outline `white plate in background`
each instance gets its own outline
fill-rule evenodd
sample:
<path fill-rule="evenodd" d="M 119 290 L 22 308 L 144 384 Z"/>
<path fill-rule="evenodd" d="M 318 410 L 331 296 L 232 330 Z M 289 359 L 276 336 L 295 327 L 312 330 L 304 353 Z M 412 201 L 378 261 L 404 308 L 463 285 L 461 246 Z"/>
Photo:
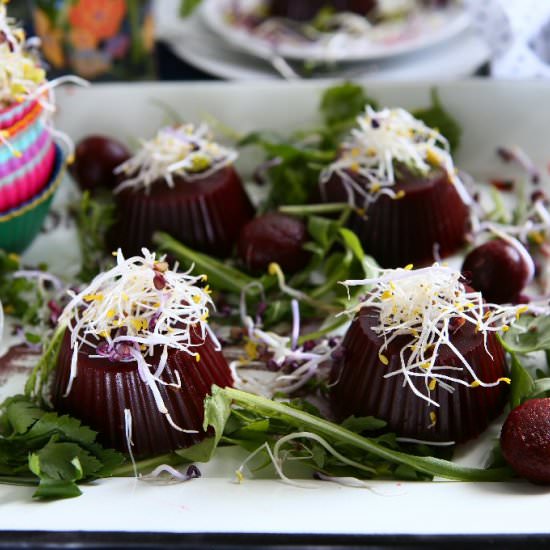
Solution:
<path fill-rule="evenodd" d="M 280 79 L 280 75 L 269 62 L 231 47 L 221 38 L 209 29 L 198 12 L 187 18 L 179 18 L 179 0 L 158 0 L 155 4 L 157 38 L 167 43 L 175 55 L 196 68 L 223 79 L 249 81 L 253 80 Z M 433 48 L 424 49 L 416 53 L 366 63 L 342 64 L 335 66 L 329 77 L 356 78 L 366 77 L 379 80 L 455 79 L 473 75 L 490 57 L 489 47 L 474 31 L 468 29 Z"/>
<path fill-rule="evenodd" d="M 333 37 L 312 42 L 292 40 L 285 38 L 275 43 L 259 35 L 254 30 L 237 25 L 229 15 L 235 2 L 245 10 L 249 11 L 265 0 L 203 0 L 200 10 L 205 21 L 212 30 L 234 47 L 264 59 L 269 59 L 275 54 L 288 59 L 306 61 L 334 61 L 341 62 L 381 60 L 401 55 L 414 53 L 426 48 L 437 46 L 465 30 L 470 22 L 468 13 L 461 5 L 453 3 L 444 8 L 423 10 L 402 21 L 376 24 L 363 35 L 359 37 L 355 37 L 348 33 L 339 33 L 337 38 Z"/>

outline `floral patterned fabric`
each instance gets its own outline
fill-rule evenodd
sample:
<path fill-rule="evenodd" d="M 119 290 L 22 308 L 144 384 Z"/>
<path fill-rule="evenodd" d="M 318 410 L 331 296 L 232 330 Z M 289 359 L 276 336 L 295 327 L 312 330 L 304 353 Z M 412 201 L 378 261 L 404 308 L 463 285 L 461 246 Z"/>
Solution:
<path fill-rule="evenodd" d="M 42 50 L 46 60 L 54 70 L 74 72 L 88 79 L 102 78 L 125 79 L 151 77 L 151 52 L 154 40 L 154 30 L 150 0 L 41 0 L 34 11 L 35 28 L 42 41 Z M 58 15 L 64 13 L 65 17 Z"/>

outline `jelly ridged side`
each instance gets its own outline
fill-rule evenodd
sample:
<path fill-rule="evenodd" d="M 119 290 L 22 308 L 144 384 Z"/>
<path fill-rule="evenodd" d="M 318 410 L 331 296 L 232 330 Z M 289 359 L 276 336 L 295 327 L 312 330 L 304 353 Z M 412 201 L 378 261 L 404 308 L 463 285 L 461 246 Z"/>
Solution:
<path fill-rule="evenodd" d="M 352 415 L 359 416 L 374 416 L 388 422 L 388 430 L 402 436 L 431 441 L 448 441 L 463 442 L 479 435 L 502 411 L 507 399 L 508 387 L 505 382 L 493 387 L 471 387 L 451 382 L 454 391 L 450 393 L 439 385 L 430 393 L 430 397 L 441 405 L 437 408 L 416 395 L 408 385 L 404 385 L 404 378 L 401 373 L 385 378 L 385 374 L 400 370 L 399 350 L 405 342 L 402 338 L 383 352 L 389 361 L 388 365 L 381 364 L 379 355 L 383 341 L 373 332 L 372 327 L 376 320 L 376 312 L 364 308 L 353 321 L 342 343 L 344 359 L 334 366 L 332 374 L 331 403 L 337 416 L 342 419 Z M 480 380 L 488 384 L 506 376 L 506 366 L 504 350 L 492 332 L 487 338 L 487 352 L 481 335 L 476 335 L 469 325 L 453 338 L 453 343 L 461 352 Z M 440 353 L 438 364 L 457 367 L 462 365 L 447 346 Z M 474 378 L 464 370 L 452 372 L 452 376 L 471 383 Z M 422 379 L 416 379 L 416 387 L 423 393 L 428 393 Z M 430 416 L 433 411 L 436 420 Z"/>
<path fill-rule="evenodd" d="M 462 200 L 455 187 L 443 171 L 435 171 L 428 177 L 413 176 L 396 184 L 394 190 L 405 192 L 403 198 L 394 199 L 384 195 L 378 197 L 376 201 L 369 205 L 363 217 L 354 213 L 350 219 L 350 226 L 358 235 L 366 252 L 374 257 L 382 267 L 391 268 L 412 264 L 427 264 L 434 261 L 434 245 L 438 245 L 437 255 L 442 258 L 449 256 L 464 244 L 469 218 L 469 210 Z M 347 199 L 340 177 L 334 174 L 326 185 L 326 199 L 336 202 Z"/>
<path fill-rule="evenodd" d="M 175 186 L 171 189 L 164 181 L 156 182 L 149 191 L 125 189 L 117 195 L 117 220 L 109 238 L 111 248 L 121 247 L 126 254 L 138 254 L 142 247 L 152 247 L 152 234 L 156 231 L 165 231 L 188 246 L 215 256 L 222 257 L 229 255 L 238 238 L 242 226 L 254 216 L 254 210 L 250 201 L 235 170 L 231 167 L 226 167 L 208 177 L 191 182 L 175 178 Z"/>
<path fill-rule="evenodd" d="M 171 426 L 164 415 L 159 412 L 150 388 L 140 379 L 136 362 L 112 362 L 107 359 L 93 359 L 88 356 L 90 349 L 79 351 L 77 374 L 69 394 L 65 396 L 69 378 L 72 353 L 68 331 L 62 343 L 52 389 L 52 401 L 56 410 L 76 417 L 99 433 L 98 439 L 104 444 L 124 452 L 128 451 L 125 430 L 124 410 L 129 409 L 132 416 L 132 451 L 136 457 L 152 456 L 191 446 L 207 437 L 202 427 L 204 400 L 209 393 L 213 384 L 223 387 L 232 385 L 232 377 L 226 361 L 221 352 L 216 350 L 210 339 L 196 349 L 202 357 L 198 363 L 193 356 L 181 351 L 169 350 L 166 368 L 161 378 L 164 383 L 177 384 L 177 372 L 181 381 L 181 388 L 158 384 L 159 391 L 175 424 L 184 430 L 196 430 L 197 433 L 184 433 Z M 161 352 L 146 360 L 153 365 L 157 364 Z"/>

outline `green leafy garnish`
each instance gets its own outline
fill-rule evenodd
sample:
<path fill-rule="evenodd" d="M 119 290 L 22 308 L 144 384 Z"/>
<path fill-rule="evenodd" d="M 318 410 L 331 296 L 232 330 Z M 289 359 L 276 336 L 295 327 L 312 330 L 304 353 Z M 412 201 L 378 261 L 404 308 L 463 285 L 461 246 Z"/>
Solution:
<path fill-rule="evenodd" d="M 364 253 L 359 239 L 350 231 L 344 227 L 350 212 L 349 207 L 345 205 L 339 207 L 340 216 L 337 220 L 314 215 L 322 205 L 300 206 L 294 213 L 305 215 L 311 240 L 304 247 L 311 252 L 311 260 L 305 268 L 289 277 L 285 284 L 301 292 L 301 317 L 306 318 L 316 318 L 341 311 L 347 300 L 347 291 L 339 284 L 342 280 L 364 276 L 368 268 L 377 264 Z M 160 251 L 168 253 L 175 258 L 186 268 L 194 265 L 197 272 L 205 274 L 212 288 L 228 293 L 225 298 L 237 309 L 240 297 L 244 295 L 248 306 L 256 307 L 261 300 L 265 300 L 266 308 L 263 318 L 264 327 L 272 326 L 285 319 L 289 319 L 291 314 L 291 297 L 281 289 L 278 277 L 272 272 L 257 276 L 248 275 L 232 265 L 189 248 L 167 234 L 160 232 L 154 235 L 154 241 Z M 336 320 L 332 318 L 319 334 L 325 334 L 333 327 L 334 321 L 338 327 L 347 320 L 342 316 Z M 362 291 L 358 286 L 351 294 L 352 303 Z"/>
<path fill-rule="evenodd" d="M 296 407 L 231 388 L 220 388 L 214 386 L 211 397 L 206 398 L 204 428 L 212 426 L 218 440 L 240 444 L 250 450 L 266 444 L 275 449 L 278 441 L 285 437 L 297 445 L 285 449 L 286 456 L 298 456 L 302 463 L 330 475 L 350 475 L 385 478 L 390 477 L 404 477 L 418 479 L 424 476 L 437 476 L 460 481 L 499 481 L 511 478 L 513 473 L 507 467 L 487 469 L 463 467 L 444 459 L 422 454 L 422 446 L 417 447 L 418 454 L 412 454 L 400 449 L 391 433 L 378 437 L 366 437 L 341 425 L 336 424 Z M 238 435 L 248 423 L 254 422 L 257 427 L 260 419 L 267 421 L 263 430 L 256 430 L 256 439 L 239 440 Z M 348 421 L 355 430 L 374 427 L 372 419 L 356 420 Z M 308 446 L 304 447 L 308 441 L 322 442 L 323 452 L 317 447 L 315 452 Z M 294 432 L 300 437 L 293 439 L 287 437 Z M 293 448 L 299 455 L 292 455 Z M 230 409 L 232 403 L 236 408 Z"/>
<path fill-rule="evenodd" d="M 378 103 L 374 100 L 366 95 L 364 88 L 362 86 L 349 82 L 346 82 L 329 88 L 323 93 L 320 105 L 320 110 L 326 125 L 330 127 L 339 126 L 346 124 L 353 125 L 357 116 L 358 116 L 364 111 L 367 104 L 370 104 L 373 109 L 378 109 Z"/>
<path fill-rule="evenodd" d="M 55 370 L 61 345 L 66 329 L 66 325 L 59 325 L 56 329 L 50 340 L 46 346 L 39 360 L 33 369 L 25 385 L 25 395 L 30 399 L 43 402 L 43 391 L 46 386 L 51 373 Z"/>
<path fill-rule="evenodd" d="M 92 196 L 86 190 L 77 204 L 73 206 L 72 212 L 77 226 L 78 236 L 82 258 L 81 269 L 78 276 L 81 280 L 86 282 L 91 280 L 105 267 L 106 249 L 106 236 L 115 220 L 115 207 L 111 192 L 104 196 Z"/>
<path fill-rule="evenodd" d="M 449 114 L 442 106 L 437 89 L 433 88 L 431 92 L 431 97 L 432 105 L 428 108 L 412 111 L 413 115 L 424 122 L 429 127 L 436 129 L 448 140 L 451 152 L 455 152 L 459 148 L 462 130 L 456 119 Z"/>
<path fill-rule="evenodd" d="M 510 407 L 514 408 L 521 404 L 526 399 L 531 396 L 535 388 L 535 384 L 532 377 L 527 370 L 523 366 L 514 352 L 510 353 L 511 359 L 511 368 L 510 377 L 511 381 L 510 396 Z"/>
<path fill-rule="evenodd" d="M 76 483 L 111 475 L 114 469 L 125 461 L 123 455 L 110 449 L 106 449 L 96 442 L 96 433 L 72 417 L 45 411 L 23 396 L 16 396 L 7 400 L 2 406 L 0 420 L 0 482 L 26 484 L 38 484 L 38 488 L 33 496 L 41 499 L 70 498 L 82 494 Z"/>
<path fill-rule="evenodd" d="M 16 254 L 12 254 L 0 249 L 0 299 L 5 313 L 18 319 L 25 325 L 30 325 L 35 326 L 43 322 L 43 316 L 44 296 L 36 279 L 24 277 L 13 278 L 13 273 L 22 269 L 21 260 Z"/>

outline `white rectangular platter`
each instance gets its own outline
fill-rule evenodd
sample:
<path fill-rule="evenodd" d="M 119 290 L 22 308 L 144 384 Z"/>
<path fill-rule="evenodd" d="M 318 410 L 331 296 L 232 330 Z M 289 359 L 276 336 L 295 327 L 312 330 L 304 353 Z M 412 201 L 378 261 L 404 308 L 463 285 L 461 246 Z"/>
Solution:
<path fill-rule="evenodd" d="M 234 471 L 243 457 L 230 450 L 219 454 L 212 463 L 202 466 L 203 478 L 179 485 L 153 485 L 131 478 L 104 480 L 84 486 L 82 498 L 48 503 L 31 501 L 32 488 L 0 485 L 0 530 L 115 531 L 186 533 L 289 533 L 383 535 L 508 534 L 549 533 L 550 489 L 522 482 L 477 484 L 452 482 L 416 483 L 372 482 L 369 489 L 347 488 L 324 482 L 309 482 L 310 488 L 291 487 L 277 480 L 247 479 L 241 484 L 234 482 Z M 91 133 L 102 133 L 126 140 L 149 136 L 167 119 L 157 103 L 165 104 L 179 113 L 182 119 L 196 121 L 208 115 L 241 132 L 262 128 L 287 131 L 317 123 L 317 105 L 326 81 L 291 84 L 154 84 L 93 86 L 89 89 L 70 89 L 58 91 L 59 112 L 56 124 L 76 140 Z M 456 164 L 480 177 L 510 174 L 495 155 L 496 146 L 517 144 L 526 149 L 538 165 L 546 167 L 550 158 L 550 85 L 542 83 L 468 81 L 438 85 L 443 104 L 460 122 L 465 131 Z M 73 242 L 55 233 L 37 240 L 25 256 L 29 262 L 47 261 L 55 272 L 74 271 L 79 256 Z M 435 83 L 399 84 L 368 84 L 367 91 L 383 105 L 416 108 L 429 104 L 429 90 Z M 13 391 L 22 381 L 21 373 L 1 389 L 2 396 Z M 548 186 L 549 176 L 545 168 L 542 185 Z"/>

